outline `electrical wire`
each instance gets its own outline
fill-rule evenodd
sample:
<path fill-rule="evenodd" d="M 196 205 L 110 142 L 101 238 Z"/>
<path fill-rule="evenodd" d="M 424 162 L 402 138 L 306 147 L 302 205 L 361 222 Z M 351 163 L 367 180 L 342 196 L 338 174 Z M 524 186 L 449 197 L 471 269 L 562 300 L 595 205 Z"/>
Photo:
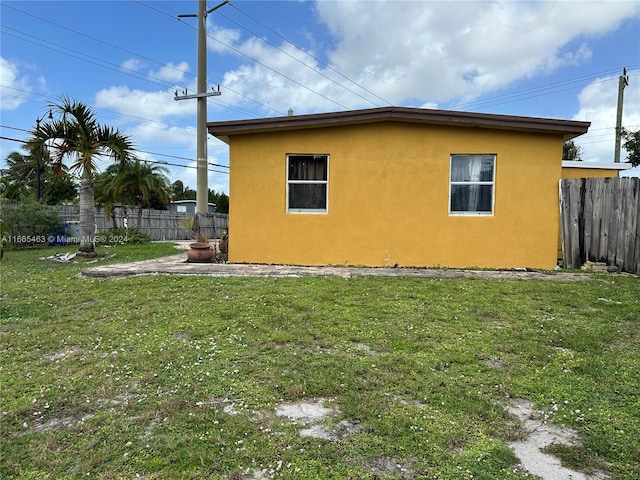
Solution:
<path fill-rule="evenodd" d="M 176 85 L 163 81 L 157 77 L 139 74 L 134 70 L 123 66 L 104 62 L 116 68 L 107 67 L 109 66 L 98 63 L 103 60 L 91 56 L 70 48 L 52 43 L 47 40 L 15 30 L 5 26 L 5 28 L 32 38 L 36 40 L 30 40 L 5 31 L 5 34 L 58 52 L 111 70 L 129 75 L 136 79 L 150 82 L 171 90 L 175 89 Z M 14 10 L 65 30 L 117 49 L 139 58 L 152 62 L 166 68 L 170 68 L 178 72 L 182 75 L 188 76 L 196 79 L 197 75 L 132 51 L 51 21 L 20 9 L 10 6 Z M 224 84 L 222 84 L 227 90 L 264 108 L 275 112 L 284 116 L 285 114 Z M 216 104 L 220 104 L 230 109 L 235 110 L 249 117 L 255 117 L 256 113 L 241 108 L 218 99 L 207 98 L 208 103 Z M 162 83 L 155 82 L 149 78 L 155 78 L 161 81 Z M 82 57 L 84 55 L 97 61 L 92 61 Z M 55 45 L 61 49 L 52 48 L 49 44 Z M 159 11 L 159 10 L 149 6 L 152 10 Z M 37 39 L 40 43 L 36 42 Z"/>
<path fill-rule="evenodd" d="M 192 158 L 161 153 L 138 149 L 134 149 L 135 152 L 145 153 L 147 154 L 172 158 L 180 160 L 184 160 L 192 162 L 196 162 L 197 160 Z M 0 125 L 0 128 L 5 128 L 29 133 L 32 131 L 26 129 L 4 125 Z M 209 165 L 222 168 L 229 168 L 229 165 L 220 164 L 212 162 L 208 162 L 208 166 Z M 0 137 L 7 140 L 11 140 L 27 144 L 27 141 L 15 139 L 7 137 Z M 165 162 L 170 165 L 188 168 L 197 168 L 192 166 L 177 164 L 173 164 Z M 146 159 L 142 161 L 151 161 Z M 229 173 L 227 172 L 218 172 L 221 173 Z"/>
<path fill-rule="evenodd" d="M 349 108 L 312 89 L 306 86 L 286 75 L 270 67 L 256 59 L 248 55 L 236 48 L 212 36 L 207 33 L 206 36 L 244 57 L 260 65 L 307 90 L 318 95 L 335 104 L 343 108 L 347 109 Z M 150 9 L 151 10 L 168 17 L 175 19 L 173 16 L 161 10 L 138 0 L 132 0 L 133 2 Z M 178 18 L 179 21 L 185 25 L 197 31 L 197 28 L 185 22 Z M 272 110 L 277 111 L 268 106 L 266 107 Z M 227 85 L 225 88 L 230 89 Z M 256 100 L 252 100 L 258 103 Z"/>
<path fill-rule="evenodd" d="M 183 165 L 164 161 L 158 160 L 152 160 L 146 159 L 141 161 L 149 163 L 153 163 L 162 165 L 166 165 L 184 168 L 197 169 L 197 166 L 189 165 Z M 4 140 L 13 141 L 19 143 L 26 144 L 27 142 L 26 140 L 13 138 L 0 135 L 0 139 Z M 222 171 L 208 168 L 207 171 L 212 173 L 229 174 L 229 171 Z M 208 163 L 208 165 L 218 165 L 213 163 Z"/>
<path fill-rule="evenodd" d="M 396 87 L 388 82 L 384 79 L 370 72 L 368 68 L 363 66 L 341 53 L 335 50 L 334 54 L 343 58 L 353 65 L 358 68 L 367 75 L 390 88 L 400 94 L 406 98 L 410 98 L 414 96 L 412 95 L 401 91 Z M 269 4 L 269 2 L 259 2 L 263 5 L 270 10 L 275 14 L 281 18 L 286 21 L 294 27 L 298 27 L 300 26 L 283 15 Z"/>
<path fill-rule="evenodd" d="M 540 97 L 582 87 L 586 81 L 600 77 L 604 75 L 610 75 L 620 71 L 621 66 L 615 68 L 593 73 L 586 75 L 539 86 L 515 92 L 490 97 L 486 97 L 482 99 L 453 105 L 451 109 L 474 106 L 475 108 L 493 106 Z M 590 84 L 594 84 L 617 80 L 617 78 L 611 77 L 591 82 Z M 629 76 L 640 76 L 640 73 L 634 73 Z M 639 66 L 635 65 L 628 68 L 636 68 Z"/>
<path fill-rule="evenodd" d="M 105 112 L 111 114 L 115 117 L 124 117 L 137 120 L 141 120 L 162 126 L 184 130 L 186 135 L 195 135 L 196 129 L 195 127 L 183 126 L 161 122 L 156 120 L 118 112 L 102 108 L 95 107 L 91 106 L 97 111 Z M 30 92 L 5 85 L 0 85 L 0 87 L 9 89 L 33 95 L 36 95 L 45 99 L 50 102 L 56 102 L 55 98 L 36 93 Z M 156 128 L 160 129 L 162 128 L 151 125 L 151 128 Z"/>
<path fill-rule="evenodd" d="M 217 14 L 246 31 L 259 40 L 269 45 L 310 70 L 322 76 L 331 82 L 375 106 L 381 105 L 346 87 L 319 70 L 297 58 L 276 45 L 261 37 L 257 34 L 221 13 Z M 381 100 L 386 104 L 390 105 L 390 103 L 374 94 L 336 70 L 330 67 L 325 63 L 321 61 L 273 30 L 248 15 L 233 4 L 229 5 L 253 20 L 287 42 L 299 51 L 330 68 L 333 71 L 349 81 L 358 87 L 363 89 Z"/>
<path fill-rule="evenodd" d="M 151 75 L 141 75 L 131 68 L 109 62 L 87 54 L 82 53 L 64 46 L 58 44 L 14 29 L 5 25 L 0 25 L 0 30 L 6 35 L 58 52 L 113 71 L 124 73 L 134 78 L 158 85 L 164 88 L 170 89 L 176 86 Z M 7 30 L 17 32 L 13 34 L 8 32 Z"/>
<path fill-rule="evenodd" d="M 470 102 L 456 104 L 451 108 L 456 108 L 468 106 L 473 106 L 476 108 L 483 106 L 494 106 L 538 97 L 543 95 L 542 93 L 538 94 L 532 94 L 534 92 L 546 89 L 553 88 L 554 83 L 550 85 L 512 93 Z M 181 70 L 171 65 L 167 65 L 151 58 L 141 55 L 108 42 L 96 38 L 65 26 L 59 24 L 22 10 L 10 5 L 4 5 L 7 7 L 29 16 L 51 24 L 76 34 L 93 40 L 136 56 L 173 69 L 187 75 L 193 75 L 187 72 Z M 245 12 L 237 6 L 230 4 L 235 10 L 246 16 L 292 45 L 305 54 L 309 55 L 317 61 L 322 63 L 326 66 L 330 68 L 327 64 L 312 56 L 307 52 L 290 41 L 261 22 Z M 137 0 L 133 0 L 133 2 L 157 12 L 175 20 L 175 17 L 159 9 L 146 4 Z M 154 82 L 147 77 L 142 77 L 132 70 L 128 69 L 133 73 L 129 74 L 135 78 L 155 83 L 164 87 L 169 87 L 170 84 L 166 82 Z M 209 35 L 207 36 L 213 39 L 232 49 L 242 55 L 262 65 L 266 68 L 271 68 L 246 55 L 242 52 Z M 44 43 L 31 42 L 46 48 L 52 48 L 47 45 L 51 43 L 40 38 L 20 32 L 18 32 L 36 39 Z M 95 63 L 105 68 L 111 68 L 106 66 L 84 58 L 78 57 L 70 53 L 54 49 L 60 53 L 69 55 L 91 63 Z M 225 87 L 234 93 L 257 103 L 266 108 L 272 108 L 248 97 L 226 86 Z M 582 79 L 595 77 L 603 73 L 610 73 L 611 71 L 607 72 L 601 72 L 584 77 L 581 77 Z M 222 15 L 229 20 L 243 28 L 256 36 L 258 36 L 252 32 L 226 16 Z M 105 62 L 109 65 L 114 65 L 116 71 L 122 72 L 122 68 L 126 69 L 127 68 Z M 552 93 L 557 93 L 571 89 L 571 87 L 560 89 L 555 89 Z M 218 100 L 220 103 L 224 104 L 227 108 L 238 109 L 232 105 Z M 335 72 L 354 84 L 355 82 L 334 69 Z M 88 55 L 86 56 L 98 62 L 103 60 Z M 25 41 L 31 41 L 9 33 L 5 33 L 7 34 L 21 39 Z M 66 50 L 75 51 L 66 47 L 54 44 L 55 45 Z M 238 110 L 242 113 L 251 115 L 252 112 Z M 575 82 L 581 79 L 571 79 L 569 82 Z M 310 89 L 314 93 L 322 95 L 320 93 Z M 16 32 L 17 31 L 9 27 L 5 27 Z M 317 72 L 318 71 L 305 64 L 308 67 Z M 375 95 L 372 91 L 366 90 L 371 94 Z M 283 75 L 272 68 L 271 70 Z M 387 101 L 378 96 L 380 100 Z M 325 96 L 324 98 L 333 101 Z M 628 68 L 633 68 L 636 66 L 631 66 Z M 345 108 L 344 105 L 338 104 Z M 277 11 L 276 13 L 282 17 Z M 531 94 L 527 94 L 527 92 L 531 92 Z M 213 101 L 213 99 L 209 99 L 209 101 Z M 277 113 L 283 114 L 281 111 Z M 171 88 L 175 87 L 172 84 Z M 274 11 L 270 6 L 272 11 Z M 564 82 L 559 82 L 560 84 Z"/>
<path fill-rule="evenodd" d="M 535 98 L 577 88 L 586 80 L 594 78 L 600 75 L 612 73 L 619 70 L 619 67 L 614 70 L 609 70 L 550 84 L 545 85 L 517 92 L 490 97 L 470 102 L 455 104 L 453 108 L 472 106 L 479 108 L 482 106 L 492 106 Z M 92 56 L 83 54 L 63 46 L 48 41 L 5 26 L 0 27 L 10 30 L 18 34 L 13 34 L 5 31 L 5 34 L 10 35 L 25 41 L 30 42 L 45 48 L 51 48 L 59 53 L 72 56 L 81 60 L 96 64 L 105 68 L 109 68 L 125 74 L 129 74 L 133 77 L 139 79 L 152 82 L 167 88 L 173 88 L 175 87 L 167 82 L 155 82 L 146 77 L 142 77 L 133 70 L 127 69 L 134 73 L 123 72 L 123 67 L 107 62 Z M 42 18 L 9 5 L 4 5 L 24 14 L 47 22 L 58 27 L 93 40 L 136 56 L 153 62 L 161 65 L 170 67 L 187 75 L 192 75 L 177 68 L 112 44 L 83 33 Z M 234 9 L 257 23 L 315 60 L 330 68 L 329 65 L 321 61 L 293 43 L 266 25 L 245 12 L 237 6 L 230 4 Z M 286 76 L 245 54 L 234 47 L 230 46 L 210 35 L 206 35 L 210 38 L 265 67 L 291 80 L 293 80 Z M 133 2 L 157 12 L 175 20 L 175 17 L 161 10 L 137 0 L 133 0 Z M 226 16 L 222 15 L 226 18 L 255 36 L 257 35 Z M 304 87 L 309 90 L 324 97 L 326 99 L 346 108 L 348 108 L 311 89 Z M 169 125 L 149 119 L 127 115 L 130 117 L 155 122 L 161 125 Z M 236 94 L 241 95 L 248 100 L 255 101 L 244 95 L 231 89 L 227 86 L 226 88 Z M 75 52 L 85 56 L 92 60 L 74 55 L 68 52 Z M 356 83 L 336 70 L 333 70 L 340 75 L 353 83 Z M 25 35 L 34 39 L 38 40 L 38 42 L 17 35 Z M 64 50 L 58 50 L 54 49 L 49 45 L 54 45 Z M 227 103 L 225 108 L 237 108 L 232 105 Z M 629 76 L 639 77 L 640 74 L 634 73 Z M 309 66 L 304 64 L 317 73 L 321 73 Z M 636 68 L 638 65 L 631 65 L 630 69 Z M 267 108 L 272 108 L 267 106 L 256 101 L 259 104 Z M 113 65 L 118 68 L 110 68 L 107 65 Z M 612 79 L 604 79 L 600 82 L 610 81 Z M 367 91 L 375 96 L 375 94 L 368 89 Z M 119 115 L 122 115 L 118 112 L 110 112 Z M 190 27 L 195 29 L 196 28 L 183 22 Z M 104 62 L 106 65 L 102 64 L 95 62 Z M 252 112 L 243 111 L 244 114 Z M 189 128 L 176 126 L 174 127 L 183 128 Z M 295 82 L 302 86 L 299 82 Z M 380 97 L 381 100 L 386 101 Z"/>

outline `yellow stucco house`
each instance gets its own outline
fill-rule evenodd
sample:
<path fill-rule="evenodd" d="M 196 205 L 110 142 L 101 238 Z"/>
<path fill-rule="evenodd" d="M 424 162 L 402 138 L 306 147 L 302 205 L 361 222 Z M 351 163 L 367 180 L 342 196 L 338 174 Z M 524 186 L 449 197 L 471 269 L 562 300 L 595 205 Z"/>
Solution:
<path fill-rule="evenodd" d="M 229 258 L 230 262 L 280 264 L 511 268 L 526 267 L 549 269 L 556 266 L 559 222 L 558 183 L 561 176 L 563 142 L 587 132 L 589 122 L 398 107 L 385 107 L 371 109 L 208 123 L 208 132 L 230 145 L 230 235 Z"/>

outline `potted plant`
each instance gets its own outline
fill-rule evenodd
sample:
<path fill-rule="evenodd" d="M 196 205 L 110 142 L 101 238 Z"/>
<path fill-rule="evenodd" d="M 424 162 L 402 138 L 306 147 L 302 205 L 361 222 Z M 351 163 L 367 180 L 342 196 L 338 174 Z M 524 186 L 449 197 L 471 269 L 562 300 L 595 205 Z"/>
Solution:
<path fill-rule="evenodd" d="M 213 256 L 213 252 L 207 236 L 200 233 L 195 235 L 195 241 L 189 244 L 190 248 L 187 252 L 187 261 L 190 263 L 207 263 L 212 261 Z"/>
<path fill-rule="evenodd" d="M 207 236 L 200 232 L 196 232 L 194 227 L 196 223 L 192 217 L 188 219 L 185 219 L 184 224 L 185 228 L 191 230 L 194 236 L 194 242 L 189 244 L 190 249 L 187 252 L 187 262 L 192 263 L 208 263 L 212 261 L 213 257 L 213 252 Z"/>

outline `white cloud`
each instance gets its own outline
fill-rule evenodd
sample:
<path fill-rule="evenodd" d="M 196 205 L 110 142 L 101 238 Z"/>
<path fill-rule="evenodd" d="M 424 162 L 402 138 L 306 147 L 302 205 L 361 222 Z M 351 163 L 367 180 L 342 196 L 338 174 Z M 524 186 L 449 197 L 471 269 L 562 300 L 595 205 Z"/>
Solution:
<path fill-rule="evenodd" d="M 173 126 L 149 121 L 137 124 L 127 128 L 127 134 L 131 136 L 138 144 L 166 145 L 170 145 L 174 147 L 189 147 L 195 144 L 196 133 L 195 128 Z"/>
<path fill-rule="evenodd" d="M 114 110 L 122 114 L 145 119 L 156 119 L 160 121 L 166 117 L 194 115 L 194 106 L 187 101 L 174 101 L 174 91 L 154 91 L 132 90 L 125 86 L 114 86 L 97 92 L 95 103 L 96 107 Z"/>
<path fill-rule="evenodd" d="M 233 45 L 239 41 L 241 34 L 239 30 L 225 28 L 218 26 L 212 26 L 207 19 L 207 48 L 213 52 L 221 54 L 228 54 L 229 52 L 228 46 Z"/>
<path fill-rule="evenodd" d="M 150 72 L 149 75 L 151 78 L 158 79 L 176 84 L 183 82 L 185 74 L 189 72 L 189 64 L 185 61 L 175 64 L 170 62 L 159 69 L 159 70 Z"/>
<path fill-rule="evenodd" d="M 331 67 L 357 82 L 353 85 L 329 68 L 285 43 L 276 48 L 254 37 L 245 39 L 239 30 L 212 27 L 209 33 L 235 49 L 231 50 L 209 39 L 209 48 L 219 53 L 238 55 L 239 51 L 264 65 L 246 59 L 241 66 L 225 73 L 224 84 L 282 113 L 290 107 L 300 112 L 369 107 L 388 103 L 401 104 L 417 100 L 420 104 L 432 105 L 456 99 L 469 100 L 512 84 L 518 80 L 552 72 L 562 67 L 584 64 L 592 56 L 589 40 L 614 30 L 626 19 L 635 18 L 640 11 L 637 2 L 475 2 L 432 2 L 366 1 L 330 2 L 318 1 L 315 7 L 316 13 L 332 35 L 333 48 L 327 53 Z M 246 102 L 240 98 L 229 95 L 231 102 Z M 312 67 L 307 69 L 297 59 Z"/>
<path fill-rule="evenodd" d="M 391 2 L 318 2 L 317 10 L 339 42 L 332 58 L 341 71 L 350 71 L 373 89 L 382 87 L 376 79 L 361 72 L 343 56 L 346 51 L 350 59 L 396 87 L 405 96 L 440 102 L 460 97 L 461 92 L 474 96 L 500 88 L 521 78 L 556 69 L 563 65 L 579 63 L 591 56 L 585 36 L 603 34 L 617 27 L 623 19 L 638 15 L 638 5 L 632 2 Z M 398 101 L 398 92 L 385 88 L 392 101 Z M 576 48 L 567 48 L 574 40 L 583 40 Z"/>
<path fill-rule="evenodd" d="M 0 110 L 15 110 L 29 98 L 32 88 L 29 83 L 28 76 L 20 74 L 18 66 L 14 63 L 0 56 L 0 96 L 3 100 L 0 103 Z"/>
<path fill-rule="evenodd" d="M 128 59 L 121 63 L 121 67 L 125 70 L 137 72 L 140 71 L 145 68 L 146 64 L 146 63 L 138 59 L 130 58 L 132 59 Z"/>
<path fill-rule="evenodd" d="M 572 119 L 592 122 L 588 133 L 575 139 L 575 143 L 583 148 L 583 160 L 588 161 L 612 162 L 614 155 L 616 115 L 617 110 L 618 80 L 619 76 L 615 75 L 596 79 L 582 90 L 578 97 L 580 108 Z M 635 131 L 640 129 L 640 69 L 627 71 L 630 78 L 629 84 L 624 90 L 623 120 L 621 125 L 628 130 Z M 621 153 L 621 161 L 625 160 L 626 154 L 624 148 Z"/>

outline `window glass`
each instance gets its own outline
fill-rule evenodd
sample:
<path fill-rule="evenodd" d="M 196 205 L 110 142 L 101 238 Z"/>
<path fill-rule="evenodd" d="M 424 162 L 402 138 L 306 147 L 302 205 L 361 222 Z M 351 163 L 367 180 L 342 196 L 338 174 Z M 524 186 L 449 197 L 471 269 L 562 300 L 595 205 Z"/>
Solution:
<path fill-rule="evenodd" d="M 451 155 L 450 188 L 450 201 L 449 210 L 451 214 L 468 214 L 489 215 L 493 213 L 495 168 L 495 155 L 486 155 Z"/>
<path fill-rule="evenodd" d="M 451 212 L 480 212 L 491 213 L 492 209 L 492 193 L 493 187 L 488 185 L 451 185 Z"/>
<path fill-rule="evenodd" d="M 291 184 L 289 190 L 289 209 L 307 209 L 320 210 L 326 208 L 326 185 L 320 184 Z"/>
<path fill-rule="evenodd" d="M 451 182 L 476 182 L 480 181 L 489 182 L 493 182 L 493 173 L 494 155 L 453 155 L 451 159 Z"/>
<path fill-rule="evenodd" d="M 289 180 L 327 180 L 327 156 L 289 156 Z"/>
<path fill-rule="evenodd" d="M 306 213 L 327 213 L 328 198 L 328 155 L 288 155 L 287 160 L 287 210 L 291 212 Z"/>

